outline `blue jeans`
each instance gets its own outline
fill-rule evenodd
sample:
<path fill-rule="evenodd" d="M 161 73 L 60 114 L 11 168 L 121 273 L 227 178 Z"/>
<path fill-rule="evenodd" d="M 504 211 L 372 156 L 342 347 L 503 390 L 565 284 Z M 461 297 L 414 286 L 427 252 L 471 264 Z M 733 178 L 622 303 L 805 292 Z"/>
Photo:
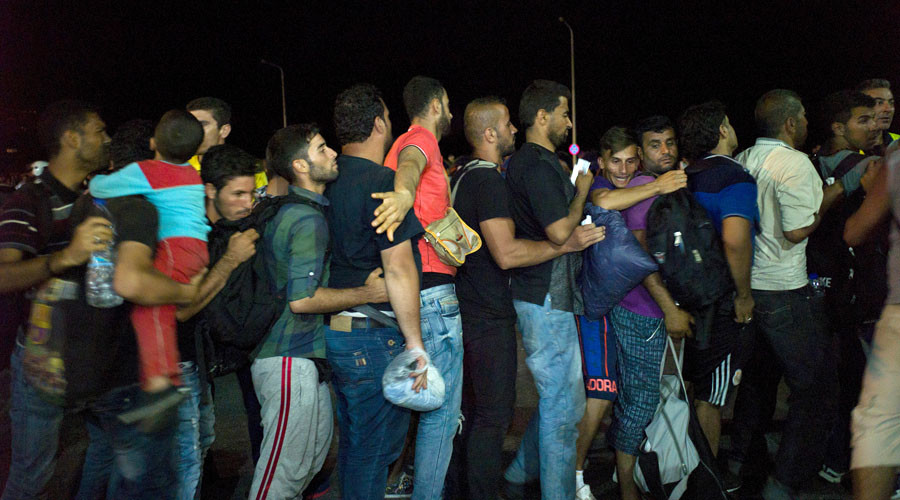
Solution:
<path fill-rule="evenodd" d="M 462 327 L 454 284 L 446 284 L 420 291 L 420 307 L 422 338 L 426 351 L 445 381 L 445 400 L 441 407 L 421 414 L 416 440 L 413 500 L 441 499 L 444 481 L 452 453 L 454 436 L 459 426 L 460 410 L 462 394 L 462 374 L 463 360 Z"/>
<path fill-rule="evenodd" d="M 192 500 L 199 486 L 205 457 L 215 438 L 214 431 L 215 415 L 210 386 L 202 389 L 198 368 L 194 362 L 189 361 L 180 363 L 182 384 L 190 390 L 189 396 L 178 407 L 178 422 L 175 432 L 176 447 L 174 455 L 175 467 L 178 478 L 177 498 L 183 500 Z M 203 391 L 207 394 L 204 403 Z"/>
<path fill-rule="evenodd" d="M 347 500 L 380 500 L 384 498 L 388 466 L 399 457 L 409 426 L 410 410 L 391 404 L 382 395 L 382 377 L 387 365 L 405 349 L 405 339 L 396 329 L 375 327 L 354 329 L 350 332 L 335 331 L 325 326 L 327 357 L 333 372 L 333 384 L 337 399 L 337 412 L 340 431 L 338 460 L 339 476 L 342 487 L 342 497 Z"/>
<path fill-rule="evenodd" d="M 552 309 L 549 293 L 542 306 L 514 299 L 519 325 L 527 355 L 526 363 L 532 374 L 539 396 L 539 404 L 526 430 L 515 458 L 505 473 L 505 478 L 512 483 L 521 484 L 539 477 L 541 482 L 542 498 L 571 500 L 575 495 L 576 425 L 582 418 L 585 407 L 585 391 L 582 375 L 582 365 L 574 313 Z"/>
<path fill-rule="evenodd" d="M 85 413 L 85 422 L 90 436 L 90 440 L 77 499 L 127 498 L 132 499 L 175 499 L 176 476 L 173 464 L 174 435 L 175 427 L 171 426 L 151 433 L 142 432 L 134 425 L 123 425 L 117 418 L 118 414 L 133 407 L 140 390 L 137 384 L 112 390 L 89 404 Z"/>
<path fill-rule="evenodd" d="M 11 461 L 8 479 L 2 498 L 4 500 L 13 500 L 35 498 L 43 491 L 54 471 L 59 437 L 59 431 L 64 412 L 63 408 L 43 400 L 24 378 L 22 363 L 24 348 L 17 344 L 10 359 L 11 363 L 11 401 L 10 414 L 11 436 Z"/>

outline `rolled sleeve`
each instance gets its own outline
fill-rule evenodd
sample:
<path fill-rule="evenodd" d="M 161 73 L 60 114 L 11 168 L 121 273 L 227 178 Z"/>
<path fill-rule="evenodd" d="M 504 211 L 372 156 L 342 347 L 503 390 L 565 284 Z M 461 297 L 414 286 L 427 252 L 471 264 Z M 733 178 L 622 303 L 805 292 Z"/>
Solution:
<path fill-rule="evenodd" d="M 823 197 L 822 182 L 811 163 L 807 160 L 793 168 L 778 185 L 777 192 L 777 199 L 781 215 L 782 231 L 790 231 L 810 226 L 815 220 L 815 215 L 819 210 Z"/>
<path fill-rule="evenodd" d="M 328 229 L 324 217 L 317 215 L 311 215 L 300 218 L 292 224 L 291 229 L 290 251 L 288 265 L 287 300 L 292 301 L 312 297 L 318 287 L 323 285 L 323 277 L 325 273 L 325 259 L 328 246 Z"/>

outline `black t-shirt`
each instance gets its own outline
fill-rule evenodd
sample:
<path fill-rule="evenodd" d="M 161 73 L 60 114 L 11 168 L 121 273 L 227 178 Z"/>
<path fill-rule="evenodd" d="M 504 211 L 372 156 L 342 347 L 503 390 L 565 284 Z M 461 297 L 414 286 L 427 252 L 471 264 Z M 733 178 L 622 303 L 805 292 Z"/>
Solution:
<path fill-rule="evenodd" d="M 326 213 L 331 239 L 331 252 L 329 288 L 348 288 L 362 286 L 371 272 L 382 265 L 380 252 L 410 239 L 421 281 L 421 260 L 417 247 L 417 240 L 425 232 L 411 209 L 395 232 L 393 242 L 388 240 L 386 233 L 377 234 L 371 224 L 374 219 L 374 211 L 381 204 L 381 200 L 371 198 L 372 193 L 394 191 L 394 171 L 364 158 L 342 155 L 338 159 L 339 177 L 328 185 L 324 195 L 329 201 Z M 371 304 L 381 310 L 390 310 L 390 303 Z"/>
<path fill-rule="evenodd" d="M 95 398 L 112 389 L 138 383 L 139 363 L 135 333 L 130 318 L 131 305 L 127 302 L 118 307 L 103 309 L 90 306 L 86 303 L 84 285 L 86 266 L 82 266 L 70 270 L 60 277 L 79 284 L 78 298 L 58 303 L 64 310 L 65 323 L 67 327 L 65 365 L 67 384 L 66 397 L 70 402 Z M 143 197 L 131 196 L 107 200 L 107 208 L 112 216 L 115 230 L 117 246 L 126 241 L 135 241 L 155 250 L 157 241 L 158 219 L 155 207 Z M 72 227 L 78 224 L 88 215 L 93 215 L 90 196 L 83 196 L 75 205 L 71 219 Z"/>
<path fill-rule="evenodd" d="M 509 272 L 500 268 L 494 260 L 485 241 L 480 250 L 466 257 L 466 262 L 458 270 L 455 278 L 456 290 L 464 320 L 476 319 L 480 322 L 500 320 L 506 322 L 515 321 L 516 315 L 509 286 Z M 476 230 L 481 222 L 497 218 L 511 218 L 506 182 L 495 168 L 474 167 L 469 166 L 456 172 L 452 184 L 457 187 L 454 208 L 462 219 Z M 457 181 L 464 171 L 465 174 L 457 186 Z M 482 162 L 483 165 L 496 165 Z"/>
<path fill-rule="evenodd" d="M 515 225 L 517 238 L 539 241 L 547 240 L 545 228 L 555 222 L 568 216 L 569 205 L 574 195 L 570 180 L 560 165 L 556 155 L 547 149 L 532 143 L 527 143 L 510 158 L 507 173 L 507 184 L 510 200 L 510 208 Z M 550 287 L 551 275 L 555 259 L 536 265 L 512 270 L 511 288 L 513 298 L 537 304 L 543 304 Z"/>

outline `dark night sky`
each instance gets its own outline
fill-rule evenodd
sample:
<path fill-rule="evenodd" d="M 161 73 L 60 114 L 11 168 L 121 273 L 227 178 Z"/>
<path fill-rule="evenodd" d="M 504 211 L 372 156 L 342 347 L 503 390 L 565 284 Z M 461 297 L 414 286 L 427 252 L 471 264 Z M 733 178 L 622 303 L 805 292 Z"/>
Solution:
<path fill-rule="evenodd" d="M 826 8 L 824 2 L 719 2 L 713 3 L 628 1 L 571 3 L 357 2 L 297 2 L 257 5 L 246 2 L 120 2 L 103 5 L 68 1 L 64 6 L 34 1 L 0 0 L 0 98 L 6 111 L 37 109 L 58 98 L 75 97 L 99 103 L 110 126 L 138 117 L 156 119 L 167 109 L 180 107 L 193 97 L 212 94 L 232 103 L 234 110 L 234 129 L 230 141 L 262 156 L 267 137 L 282 124 L 278 70 L 258 64 L 261 57 L 285 67 L 289 122 L 318 121 L 329 135 L 334 95 L 354 82 L 368 81 L 382 88 L 398 135 L 408 124 L 400 98 L 403 85 L 415 73 L 438 77 L 449 91 L 454 131 L 441 145 L 445 155 L 464 152 L 461 114 L 469 99 L 491 93 L 508 99 L 514 118 L 522 90 L 534 78 L 547 78 L 570 84 L 568 30 L 556 20 L 563 15 L 575 29 L 578 131 L 581 147 L 593 148 L 605 128 L 658 112 L 676 117 L 686 106 L 715 97 L 727 103 L 743 147 L 753 143 L 752 106 L 759 94 L 775 86 L 795 89 L 811 101 L 865 78 L 885 77 L 900 85 L 900 2 L 845 2 L 846 6 Z"/>

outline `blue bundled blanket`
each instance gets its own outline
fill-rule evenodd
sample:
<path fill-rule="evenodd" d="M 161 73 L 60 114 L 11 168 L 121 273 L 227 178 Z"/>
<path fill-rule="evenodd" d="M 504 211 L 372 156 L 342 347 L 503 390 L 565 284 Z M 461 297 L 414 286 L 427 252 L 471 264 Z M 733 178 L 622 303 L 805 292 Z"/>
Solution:
<path fill-rule="evenodd" d="M 657 264 L 644 250 L 626 225 L 624 219 L 618 211 L 605 209 L 588 204 L 585 209 L 585 213 L 590 215 L 595 225 L 606 227 L 605 239 L 592 245 L 583 252 L 583 264 L 580 281 L 584 302 L 585 316 L 594 322 L 600 319 L 624 298 L 627 293 L 658 269 Z"/>

